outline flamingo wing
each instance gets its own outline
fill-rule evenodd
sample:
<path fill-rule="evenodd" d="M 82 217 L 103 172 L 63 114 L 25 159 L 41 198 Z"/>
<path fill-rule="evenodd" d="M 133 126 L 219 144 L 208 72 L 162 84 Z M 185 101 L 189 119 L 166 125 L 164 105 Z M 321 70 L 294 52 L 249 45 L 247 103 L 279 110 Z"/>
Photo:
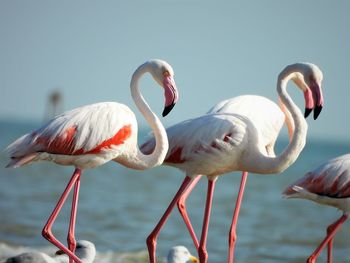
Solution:
<path fill-rule="evenodd" d="M 285 116 L 277 104 L 270 100 L 264 97 L 255 95 L 242 95 L 222 101 L 213 106 L 207 113 L 229 113 L 238 114 L 246 117 L 254 123 L 256 127 L 259 127 L 258 131 L 261 137 L 261 143 L 265 145 L 271 145 L 272 148 L 276 140 L 285 120 Z"/>
<path fill-rule="evenodd" d="M 211 154 L 221 150 L 228 150 L 228 148 L 237 146 L 242 143 L 245 135 L 245 123 L 239 117 L 232 114 L 208 114 L 200 117 L 184 121 L 166 129 L 169 142 L 169 149 L 164 162 L 167 163 L 181 163 L 192 159 L 204 154 Z M 155 144 L 154 136 L 141 145 L 141 150 L 146 153 L 149 153 L 153 151 Z"/>
<path fill-rule="evenodd" d="M 303 177 L 285 189 L 284 193 L 287 197 L 292 196 L 299 193 L 295 190 L 301 188 L 311 193 L 321 196 L 325 196 L 333 198 L 346 198 L 350 197 L 350 154 L 347 154 L 328 161 L 323 164 L 316 169 L 308 173 Z"/>
<path fill-rule="evenodd" d="M 13 158 L 22 158 L 37 152 L 45 152 L 54 154 L 73 155 L 96 153 L 109 146 L 119 144 L 131 136 L 132 128 L 136 122 L 135 117 L 130 109 L 125 105 L 113 102 L 107 102 L 93 104 L 77 108 L 59 115 L 37 130 L 31 133 L 24 135 L 7 147 L 6 151 Z"/>

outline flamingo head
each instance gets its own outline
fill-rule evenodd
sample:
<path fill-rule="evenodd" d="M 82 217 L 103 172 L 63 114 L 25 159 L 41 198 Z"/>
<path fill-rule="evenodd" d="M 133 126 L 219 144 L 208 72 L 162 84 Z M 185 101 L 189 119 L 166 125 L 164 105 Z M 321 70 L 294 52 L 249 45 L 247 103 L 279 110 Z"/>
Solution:
<path fill-rule="evenodd" d="M 171 66 L 167 62 L 158 59 L 154 59 L 149 61 L 150 66 L 150 72 L 155 81 L 164 89 L 165 104 L 164 109 L 162 115 L 164 117 L 172 110 L 178 100 L 178 92 L 174 78 L 174 72 Z"/>
<path fill-rule="evenodd" d="M 197 263 L 199 262 L 198 258 L 192 255 L 191 254 L 186 247 L 182 246 L 175 246 L 170 249 L 170 250 L 167 257 L 167 262 L 170 263 L 184 263 L 189 261 Z"/>
<path fill-rule="evenodd" d="M 320 113 L 323 107 L 324 102 L 322 93 L 321 84 L 322 84 L 323 76 L 322 72 L 316 65 L 309 63 L 305 63 L 306 67 L 306 71 L 304 76 L 304 80 L 308 88 L 304 91 L 304 96 L 306 105 L 305 110 L 305 118 L 310 114 L 313 109 L 314 111 L 314 119 L 316 120 Z"/>
<path fill-rule="evenodd" d="M 319 67 L 311 63 L 298 63 L 294 65 L 298 68 L 294 75 L 293 80 L 297 85 L 304 93 L 305 105 L 305 113 L 304 115 L 306 119 L 313 110 L 314 112 L 313 116 L 315 120 L 316 120 L 320 113 L 323 107 L 324 103 L 322 91 L 321 86 L 323 78 L 322 72 Z"/>

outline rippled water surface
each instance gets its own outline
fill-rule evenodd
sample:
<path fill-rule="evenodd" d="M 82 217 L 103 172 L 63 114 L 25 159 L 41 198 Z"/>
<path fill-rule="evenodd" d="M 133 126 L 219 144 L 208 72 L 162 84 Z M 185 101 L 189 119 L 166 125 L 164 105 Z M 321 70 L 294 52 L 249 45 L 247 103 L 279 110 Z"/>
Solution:
<path fill-rule="evenodd" d="M 101 167 L 85 171 L 82 178 L 76 233 L 77 239 L 86 239 L 95 243 L 98 251 L 96 262 L 147 262 L 145 239 L 151 231 L 177 190 L 184 177 L 180 171 L 170 167 L 160 167 L 146 171 L 136 171 L 123 167 L 116 163 L 109 163 Z M 281 175 L 249 175 L 245 194 L 238 225 L 238 238 L 236 252 L 236 263 L 303 262 L 324 237 L 326 226 L 339 217 L 341 213 L 335 209 L 318 205 L 302 200 L 286 200 L 281 197 L 281 192 L 287 185 L 318 165 L 326 159 L 350 152 L 349 143 L 314 140 L 309 140 L 297 162 Z M 8 160 L 1 152 L 0 159 L 0 259 L 28 248 L 38 248 L 48 251 L 54 251 L 53 247 L 41 237 L 41 230 L 73 172 L 73 168 L 59 166 L 52 163 L 41 162 L 17 169 L 3 169 Z M 226 263 L 227 253 L 227 237 L 240 179 L 240 173 L 231 173 L 219 179 L 216 187 L 208 239 L 209 263 Z M 191 240 L 176 209 L 158 238 L 158 257 L 165 258 L 169 247 L 180 244 L 186 245 L 193 254 L 195 252 Z M 206 191 L 206 180 L 203 178 L 190 197 L 187 204 L 191 219 L 199 236 L 200 234 Z M 0 122 L 0 146 L 3 150 L 10 142 L 22 134 L 34 128 L 34 124 L 24 124 Z M 345 224 L 335 240 L 334 262 L 350 262 L 349 224 Z M 64 241 L 66 237 L 70 206 L 66 205 L 54 226 L 54 232 L 60 240 Z M 286 142 L 281 141 L 277 149 L 282 149 Z M 326 257 L 323 253 L 320 262 L 326 262 Z"/>

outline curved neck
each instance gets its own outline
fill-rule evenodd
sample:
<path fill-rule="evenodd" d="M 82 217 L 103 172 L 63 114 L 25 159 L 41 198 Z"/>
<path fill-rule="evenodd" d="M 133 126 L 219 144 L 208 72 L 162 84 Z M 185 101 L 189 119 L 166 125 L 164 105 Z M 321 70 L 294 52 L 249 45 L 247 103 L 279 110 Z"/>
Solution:
<path fill-rule="evenodd" d="M 265 156 L 260 155 L 259 158 L 264 160 L 259 161 L 260 166 L 257 167 L 258 173 L 278 173 L 282 172 L 295 162 L 305 145 L 306 141 L 307 129 L 308 127 L 303 115 L 299 108 L 295 104 L 287 92 L 287 84 L 289 80 L 294 79 L 295 75 L 294 72 L 282 72 L 278 79 L 277 86 L 277 90 L 280 100 L 283 105 L 288 111 L 290 113 L 291 119 L 286 121 L 292 121 L 294 124 L 294 131 L 291 139 L 289 144 L 285 150 L 279 155 L 275 157 L 271 157 Z"/>
<path fill-rule="evenodd" d="M 144 155 L 140 150 L 137 145 L 135 155 L 130 161 L 129 166 L 135 169 L 139 169 L 141 170 L 151 168 L 162 164 L 163 162 L 169 147 L 167 135 L 164 127 L 158 117 L 154 114 L 145 100 L 141 94 L 138 86 L 140 77 L 147 72 L 150 72 L 149 64 L 145 63 L 138 68 L 133 75 L 130 83 L 131 93 L 133 99 L 136 105 L 146 120 L 149 125 L 150 125 L 155 137 L 156 145 L 154 151 L 148 155 Z"/>
<path fill-rule="evenodd" d="M 285 122 L 287 127 L 289 139 L 289 141 L 290 143 L 293 137 L 294 131 L 294 122 L 292 117 L 290 113 L 286 107 L 283 103 L 280 97 L 279 98 L 279 104 L 280 108 L 284 114 L 285 116 Z"/>

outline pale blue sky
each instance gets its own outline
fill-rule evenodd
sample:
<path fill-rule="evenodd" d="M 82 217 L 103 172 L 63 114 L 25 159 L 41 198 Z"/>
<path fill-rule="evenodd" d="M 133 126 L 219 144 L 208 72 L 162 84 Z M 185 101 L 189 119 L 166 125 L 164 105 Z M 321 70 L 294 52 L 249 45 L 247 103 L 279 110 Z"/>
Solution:
<path fill-rule="evenodd" d="M 175 77 L 180 93 L 180 101 L 163 122 L 168 125 L 203 114 L 213 105 L 223 99 L 243 94 L 260 94 L 277 101 L 275 88 L 277 74 L 288 64 L 301 61 L 313 62 L 321 68 L 324 74 L 323 88 L 325 99 L 325 108 L 317 121 L 309 120 L 309 137 L 333 137 L 349 141 L 350 124 L 349 117 L 350 82 L 349 78 L 350 44 L 350 1 L 302 0 L 292 1 L 270 0 L 241 1 L 225 0 L 206 1 L 200 0 L 94 1 L 0 0 L 0 119 L 39 120 L 43 118 L 47 97 L 51 90 L 58 88 L 64 93 L 64 106 L 66 110 L 82 105 L 103 101 L 116 101 L 124 103 L 136 111 L 129 92 L 130 76 L 138 65 L 151 58 L 161 58 L 169 62 L 175 70 Z M 161 114 L 163 103 L 162 92 L 146 77 L 142 90 L 151 105 L 157 113 Z M 301 93 L 290 87 L 300 107 L 304 108 Z M 137 114 L 141 125 L 145 125 L 144 120 Z"/>

